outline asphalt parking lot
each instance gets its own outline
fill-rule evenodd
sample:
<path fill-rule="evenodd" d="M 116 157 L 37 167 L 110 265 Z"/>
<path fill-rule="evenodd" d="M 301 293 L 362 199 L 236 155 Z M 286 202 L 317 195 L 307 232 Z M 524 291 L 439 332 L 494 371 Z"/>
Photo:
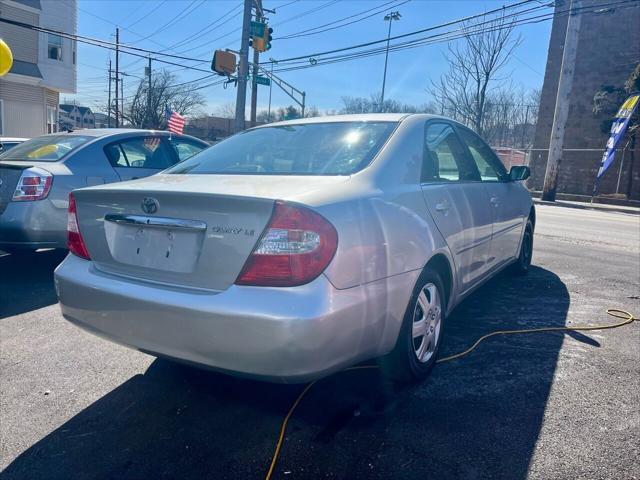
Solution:
<path fill-rule="evenodd" d="M 568 334 L 536 334 L 492 339 L 466 358 L 438 365 L 427 382 L 397 392 L 384 383 L 375 369 L 339 373 L 316 384 L 293 416 L 273 478 L 479 479 L 640 478 L 640 322 L 620 329 Z M 56 304 L 51 272 L 63 257 L 59 252 L 43 252 L 27 258 L 0 255 L 0 479 L 185 479 L 263 478 L 268 467 L 282 419 L 303 386 L 268 384 L 228 377 L 175 364 L 106 342 L 77 329 L 63 320 Z M 464 349 L 480 336 L 493 330 L 611 322 L 604 312 L 607 307 L 623 308 L 640 316 L 640 216 L 539 205 L 532 272 L 522 279 L 502 274 L 473 294 L 447 321 L 443 356 Z"/>

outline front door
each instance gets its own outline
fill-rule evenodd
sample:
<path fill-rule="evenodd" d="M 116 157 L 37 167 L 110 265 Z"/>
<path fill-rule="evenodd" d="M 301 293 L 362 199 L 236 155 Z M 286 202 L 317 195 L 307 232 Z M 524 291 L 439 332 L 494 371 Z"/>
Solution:
<path fill-rule="evenodd" d="M 520 186 L 509 180 L 509 176 L 504 166 L 492 149 L 475 133 L 463 127 L 457 127 L 461 137 L 468 148 L 471 157 L 476 165 L 481 177 L 482 183 L 488 195 L 493 219 L 493 230 L 491 246 L 491 253 L 488 260 L 490 268 L 496 267 L 507 261 L 514 259 L 517 255 L 525 219 L 522 214 Z"/>
<path fill-rule="evenodd" d="M 491 249 L 492 217 L 487 193 L 479 179 L 477 169 L 466 152 L 465 148 L 451 124 L 440 121 L 431 121 L 426 124 L 424 158 L 421 181 L 423 194 L 429 209 L 438 229 L 445 239 L 454 259 L 459 283 L 464 292 L 483 278 L 488 269 L 488 259 Z"/>

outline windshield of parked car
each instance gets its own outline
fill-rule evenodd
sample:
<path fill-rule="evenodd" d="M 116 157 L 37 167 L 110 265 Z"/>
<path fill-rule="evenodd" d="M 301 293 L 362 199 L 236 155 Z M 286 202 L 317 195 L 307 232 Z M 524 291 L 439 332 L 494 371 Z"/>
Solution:
<path fill-rule="evenodd" d="M 329 122 L 301 124 L 278 125 L 250 130 L 231 137 L 178 164 L 163 172 L 171 174 L 227 174 L 276 175 L 349 175 L 367 166 L 381 148 L 396 126 L 398 122 Z"/>
<path fill-rule="evenodd" d="M 25 141 L 0 155 L 0 160 L 25 161 L 57 161 L 73 150 L 83 145 L 95 137 L 78 135 L 47 135 Z"/>

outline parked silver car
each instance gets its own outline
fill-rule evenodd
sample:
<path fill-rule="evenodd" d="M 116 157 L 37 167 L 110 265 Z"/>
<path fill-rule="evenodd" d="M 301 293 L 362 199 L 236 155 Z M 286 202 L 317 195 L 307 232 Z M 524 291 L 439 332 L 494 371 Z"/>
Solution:
<path fill-rule="evenodd" d="M 66 248 L 66 216 L 69 194 L 73 189 L 152 175 L 208 147 L 206 143 L 196 138 L 159 131 L 126 129 L 90 129 L 42 136 L 24 142 L 0 155 L 0 251 L 34 250 L 40 248 Z"/>
<path fill-rule="evenodd" d="M 447 314 L 475 288 L 507 266 L 525 273 L 531 261 L 535 213 L 529 193 L 521 182 L 528 177 L 528 167 L 514 167 L 508 173 L 492 150 L 474 132 L 448 119 L 426 115 L 372 114 L 295 120 L 255 128 L 232 137 L 156 176 L 131 182 L 82 189 L 73 193 L 69 210 L 69 254 L 55 272 L 55 283 L 64 317 L 79 326 L 114 341 L 153 354 L 232 373 L 273 381 L 304 382 L 377 356 L 392 378 L 408 381 L 426 376 L 435 362 Z"/>

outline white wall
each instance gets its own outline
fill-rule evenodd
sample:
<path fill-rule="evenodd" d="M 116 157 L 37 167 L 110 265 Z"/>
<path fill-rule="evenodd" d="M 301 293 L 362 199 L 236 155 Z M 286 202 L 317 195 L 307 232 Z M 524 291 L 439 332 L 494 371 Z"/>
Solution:
<path fill-rule="evenodd" d="M 77 65 L 73 63 L 73 52 L 77 47 L 71 39 L 63 38 L 62 61 L 48 59 L 48 34 L 39 32 L 39 56 L 38 65 L 43 76 L 43 85 L 51 89 L 66 93 L 76 93 L 76 73 Z M 77 30 L 77 0 L 41 0 L 42 11 L 40 15 L 40 26 L 54 29 L 75 34 Z"/>

